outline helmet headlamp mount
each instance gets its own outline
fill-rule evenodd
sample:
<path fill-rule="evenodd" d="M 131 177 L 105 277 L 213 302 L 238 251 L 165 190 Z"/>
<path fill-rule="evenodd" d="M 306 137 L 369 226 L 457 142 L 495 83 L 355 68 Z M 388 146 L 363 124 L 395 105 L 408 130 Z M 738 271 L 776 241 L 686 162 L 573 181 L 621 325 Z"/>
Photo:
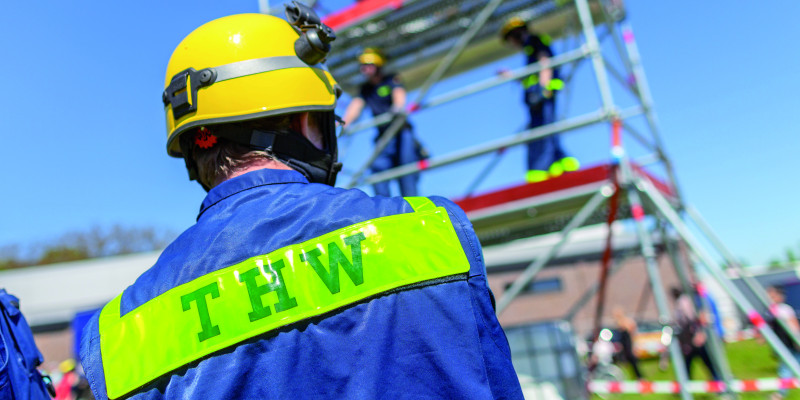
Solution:
<path fill-rule="evenodd" d="M 297 1 L 293 1 L 291 5 L 286 3 L 285 8 L 285 14 L 288 22 L 300 33 L 300 37 L 294 42 L 294 48 L 297 56 L 304 62 L 310 65 L 313 65 L 323 61 L 331 49 L 330 42 L 336 39 L 336 35 L 332 29 L 323 23 L 313 9 Z"/>

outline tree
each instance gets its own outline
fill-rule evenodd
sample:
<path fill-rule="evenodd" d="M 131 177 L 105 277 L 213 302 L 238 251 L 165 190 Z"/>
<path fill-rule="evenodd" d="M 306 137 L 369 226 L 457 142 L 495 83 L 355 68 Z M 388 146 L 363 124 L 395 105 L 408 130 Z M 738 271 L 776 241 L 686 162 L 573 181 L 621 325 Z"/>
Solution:
<path fill-rule="evenodd" d="M 47 248 L 39 259 L 36 264 L 40 265 L 57 263 L 80 260 L 89 258 L 86 252 L 82 249 L 65 246 L 57 246 L 53 247 Z"/>
<path fill-rule="evenodd" d="M 23 261 L 19 255 L 19 245 L 10 245 L 6 246 L 0 247 L 0 270 L 7 269 L 19 268 L 24 266 L 29 265 Z"/>
<path fill-rule="evenodd" d="M 94 226 L 84 231 L 74 231 L 63 235 L 57 239 L 46 243 L 31 245 L 28 250 L 29 256 L 25 257 L 20 254 L 20 245 L 13 245 L 0 247 L 0 270 L 5 269 L 19 268 L 32 265 L 40 265 L 141 252 L 153 251 L 162 249 L 172 241 L 176 235 L 170 231 L 148 227 L 127 227 L 118 224 L 108 227 Z"/>
<path fill-rule="evenodd" d="M 791 248 L 787 248 L 786 251 L 786 256 L 787 262 L 791 265 L 793 265 L 797 263 L 797 258 L 795 254 Z"/>

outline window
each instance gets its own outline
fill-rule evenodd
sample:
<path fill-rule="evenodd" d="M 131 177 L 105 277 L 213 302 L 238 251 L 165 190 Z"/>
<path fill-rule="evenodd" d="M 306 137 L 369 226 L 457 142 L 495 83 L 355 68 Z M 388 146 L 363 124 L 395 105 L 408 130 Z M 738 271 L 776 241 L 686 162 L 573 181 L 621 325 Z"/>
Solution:
<path fill-rule="evenodd" d="M 534 280 L 527 285 L 521 292 L 521 294 L 539 294 L 548 293 L 559 292 L 563 290 L 561 278 L 548 278 L 546 279 Z M 513 283 L 513 282 L 507 284 L 505 288 L 507 291 Z"/>

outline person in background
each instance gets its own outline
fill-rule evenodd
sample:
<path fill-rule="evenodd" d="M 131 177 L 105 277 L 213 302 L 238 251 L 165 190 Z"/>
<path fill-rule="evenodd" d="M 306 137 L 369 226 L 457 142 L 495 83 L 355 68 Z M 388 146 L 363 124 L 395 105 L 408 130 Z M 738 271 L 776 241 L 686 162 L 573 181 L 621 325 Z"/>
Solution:
<path fill-rule="evenodd" d="M 795 359 L 800 363 L 800 350 L 792 338 L 791 335 L 800 335 L 800 325 L 794 308 L 785 303 L 785 294 L 782 288 L 775 286 L 771 286 L 767 288 L 767 293 L 772 303 L 770 307 L 771 318 L 768 318 L 768 323 L 780 340 L 790 351 Z M 793 377 L 793 373 L 785 363 L 781 361 L 777 371 L 779 377 L 784 378 L 789 378 Z M 782 389 L 771 395 L 771 400 L 776 400 L 783 399 L 787 393 L 787 389 Z M 791 332 L 787 332 L 783 325 L 787 326 Z"/>
<path fill-rule="evenodd" d="M 542 67 L 542 71 L 529 75 L 521 81 L 524 91 L 523 101 L 528 109 L 530 118 L 528 128 L 530 129 L 554 123 L 556 119 L 556 99 L 558 91 L 562 89 L 564 84 L 559 77 L 558 68 L 549 66 L 554 54 L 550 46 L 550 36 L 535 34 L 529 30 L 525 21 L 518 17 L 511 17 L 503 26 L 500 33 L 503 40 L 523 52 L 527 64 L 539 63 Z M 559 176 L 566 172 L 577 171 L 580 167 L 579 161 L 574 157 L 568 156 L 562 147 L 559 135 L 551 135 L 528 143 L 526 182 L 539 182 L 550 178 Z"/>
<path fill-rule="evenodd" d="M 620 335 L 620 343 L 622 347 L 622 359 L 631 365 L 632 368 L 637 379 L 643 379 L 643 376 L 638 366 L 638 359 L 634 353 L 633 348 L 633 343 L 637 334 L 637 324 L 633 319 L 626 316 L 622 308 L 616 307 L 613 311 L 613 317 L 617 325 L 617 328 Z"/>
<path fill-rule="evenodd" d="M 696 311 L 692 298 L 677 287 L 672 287 L 671 292 L 674 303 L 674 314 L 673 318 L 677 331 L 677 336 L 682 352 L 688 377 L 691 379 L 691 367 L 692 361 L 696 358 L 700 358 L 715 381 L 720 380 L 720 376 L 714 367 L 712 363 L 706 347 L 707 338 L 703 329 L 703 325 L 701 319 Z"/>
<path fill-rule="evenodd" d="M 356 121 L 360 116 L 366 105 L 375 117 L 387 113 L 398 113 L 402 112 L 406 104 L 407 93 L 398 74 L 385 73 L 386 56 L 379 49 L 367 47 L 359 57 L 360 71 L 367 81 L 360 87 L 358 96 L 353 97 L 345 111 L 343 118 L 346 126 Z M 415 162 L 426 157 L 426 151 L 415 137 L 412 125 L 408 121 L 394 137 L 373 162 L 370 168 L 374 174 L 395 167 Z M 411 174 L 397 178 L 401 196 L 417 196 L 418 174 Z M 391 197 L 390 181 L 374 183 L 373 188 L 376 195 Z M 374 139 L 375 143 L 379 141 L 393 123 L 388 122 L 377 126 L 377 133 Z"/>
<path fill-rule="evenodd" d="M 56 393 L 55 400 L 75 400 L 73 389 L 78 384 L 78 376 L 75 370 L 75 361 L 72 359 L 63 360 L 59 365 L 59 369 L 62 374 L 61 378 L 55 388 Z"/>

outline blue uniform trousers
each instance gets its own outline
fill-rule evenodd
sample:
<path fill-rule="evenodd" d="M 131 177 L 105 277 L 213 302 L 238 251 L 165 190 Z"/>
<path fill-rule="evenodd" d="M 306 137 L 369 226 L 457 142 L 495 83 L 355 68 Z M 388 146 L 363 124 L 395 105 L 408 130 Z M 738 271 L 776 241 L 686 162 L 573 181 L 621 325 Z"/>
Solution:
<path fill-rule="evenodd" d="M 553 163 L 567 156 L 562 148 L 559 135 L 552 135 L 528 143 L 527 166 L 527 170 L 536 170 L 547 171 Z M 556 121 L 556 116 L 555 97 L 541 101 L 536 104 L 529 104 L 530 120 L 528 127 L 530 129 L 552 123 Z"/>
<path fill-rule="evenodd" d="M 374 161 L 371 166 L 371 172 L 376 173 L 381 172 L 399 166 L 418 161 L 419 158 L 415 150 L 415 143 L 413 129 L 406 127 L 392 139 L 388 145 Z M 419 178 L 418 174 L 413 174 L 400 177 L 397 180 L 400 187 L 400 194 L 405 197 L 412 196 L 417 196 L 417 183 Z M 375 195 L 391 197 L 390 181 L 383 181 L 373 185 Z M 378 139 L 384 129 L 379 132 Z"/>

